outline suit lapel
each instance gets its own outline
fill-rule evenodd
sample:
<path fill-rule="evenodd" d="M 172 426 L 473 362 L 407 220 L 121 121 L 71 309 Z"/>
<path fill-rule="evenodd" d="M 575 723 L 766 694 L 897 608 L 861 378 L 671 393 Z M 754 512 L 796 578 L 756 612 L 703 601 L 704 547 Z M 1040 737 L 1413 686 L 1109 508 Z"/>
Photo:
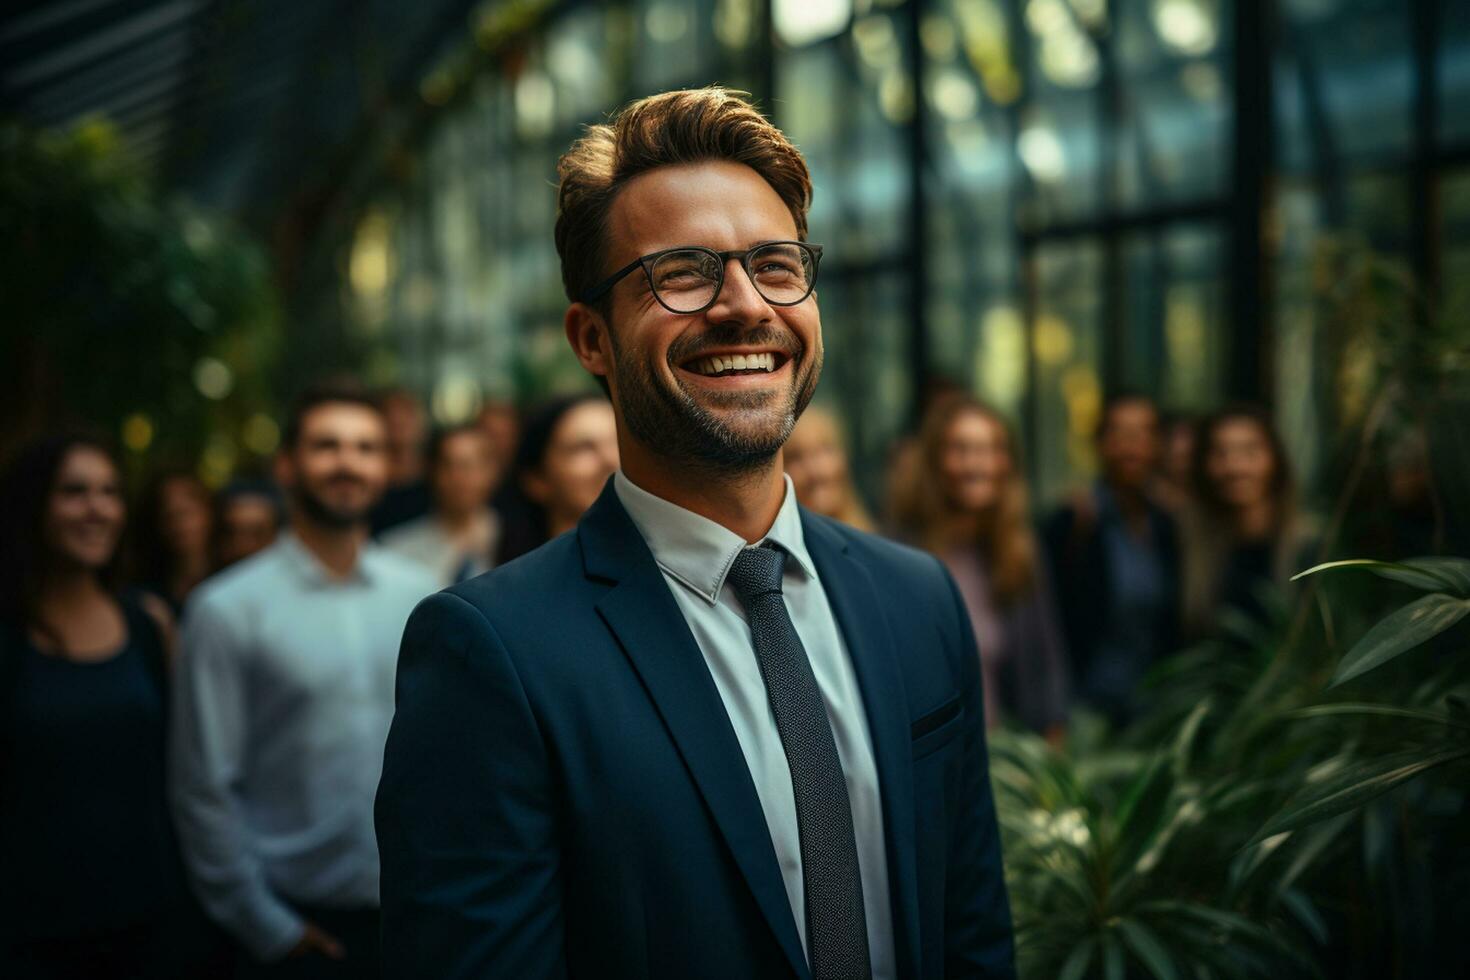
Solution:
<path fill-rule="evenodd" d="M 887 607 L 868 570 L 848 553 L 846 542 L 829 523 L 801 510 L 804 537 L 850 655 L 862 694 L 871 734 L 882 800 L 897 962 L 901 976 L 917 977 L 920 973 L 918 899 L 911 733 L 903 676 L 898 659 L 900 653 L 883 611 Z"/>
<path fill-rule="evenodd" d="M 578 529 L 587 575 L 616 583 L 596 607 L 643 682 L 762 911 L 798 977 L 810 976 L 764 816 L 740 745 L 701 652 L 648 547 L 619 502 L 610 480 L 599 499 L 584 517 Z"/>

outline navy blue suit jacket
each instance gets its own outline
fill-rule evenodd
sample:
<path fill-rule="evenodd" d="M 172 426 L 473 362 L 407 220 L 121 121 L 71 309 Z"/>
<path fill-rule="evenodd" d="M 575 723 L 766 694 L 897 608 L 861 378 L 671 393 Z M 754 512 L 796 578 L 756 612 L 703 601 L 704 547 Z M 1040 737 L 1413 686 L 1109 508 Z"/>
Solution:
<path fill-rule="evenodd" d="M 810 977 L 754 784 L 707 665 L 657 565 L 610 484 L 577 528 L 525 557 L 425 600 L 409 618 L 398 668 L 397 705 L 375 809 L 382 876 L 384 968 L 390 978 L 722 978 L 760 980 Z M 867 711 L 882 795 L 897 964 L 901 978 L 1014 977 L 1011 925 L 988 773 L 977 652 L 967 615 L 950 578 L 933 558 L 802 511 L 805 539 L 851 655 Z"/>

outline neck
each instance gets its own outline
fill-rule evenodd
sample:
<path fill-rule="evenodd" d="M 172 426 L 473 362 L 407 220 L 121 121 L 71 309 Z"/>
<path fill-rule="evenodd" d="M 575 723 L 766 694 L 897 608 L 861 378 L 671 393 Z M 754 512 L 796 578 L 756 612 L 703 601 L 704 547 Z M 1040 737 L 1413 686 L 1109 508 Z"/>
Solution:
<path fill-rule="evenodd" d="M 547 517 L 547 540 L 558 536 L 574 527 L 580 519 L 580 515 L 559 513 L 549 513 Z"/>
<path fill-rule="evenodd" d="M 1239 508 L 1236 512 L 1236 529 L 1239 536 L 1246 540 L 1258 540 L 1268 537 L 1272 531 L 1275 518 L 1274 508 L 1270 500 L 1264 500 Z"/>
<path fill-rule="evenodd" d="M 300 514 L 292 518 L 292 530 L 298 539 L 335 577 L 344 578 L 351 574 L 356 565 L 360 549 L 367 531 L 362 525 L 354 525 L 344 528 L 326 526 L 313 522 Z"/>
<path fill-rule="evenodd" d="M 1123 483 L 1108 481 L 1108 486 L 1119 509 L 1126 514 L 1137 514 L 1147 510 L 1147 499 L 1142 487 L 1128 483 Z"/>
<path fill-rule="evenodd" d="M 439 510 L 437 517 L 442 527 L 452 535 L 462 533 L 469 530 L 474 524 L 481 511 L 476 508 L 464 511 Z"/>
<path fill-rule="evenodd" d="M 785 485 L 781 450 L 760 466 L 739 473 L 715 472 L 686 464 L 676 465 L 661 457 L 656 457 L 620 434 L 620 454 L 622 469 L 629 480 L 646 491 L 717 523 L 752 543 L 760 540 L 769 532 L 784 501 Z"/>
<path fill-rule="evenodd" d="M 199 582 L 209 574 L 210 570 L 209 558 L 207 553 L 190 553 L 177 556 L 173 575 L 174 585 L 188 588 Z"/>
<path fill-rule="evenodd" d="M 89 569 L 74 566 L 63 568 L 57 568 L 47 573 L 39 598 L 42 605 L 52 607 L 66 607 L 85 602 L 90 600 L 103 591 L 95 574 Z"/>
<path fill-rule="evenodd" d="M 994 520 L 994 511 L 992 507 L 982 511 L 952 511 L 944 522 L 944 540 L 949 546 L 979 544 L 989 539 Z"/>

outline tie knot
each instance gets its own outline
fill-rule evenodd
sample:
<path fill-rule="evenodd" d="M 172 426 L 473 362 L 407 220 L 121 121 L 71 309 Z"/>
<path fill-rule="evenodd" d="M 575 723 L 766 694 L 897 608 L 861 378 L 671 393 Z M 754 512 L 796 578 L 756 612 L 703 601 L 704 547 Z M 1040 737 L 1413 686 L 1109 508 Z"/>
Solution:
<path fill-rule="evenodd" d="M 781 593 L 785 553 L 773 546 L 744 547 L 735 559 L 726 577 L 743 602 L 762 594 Z"/>

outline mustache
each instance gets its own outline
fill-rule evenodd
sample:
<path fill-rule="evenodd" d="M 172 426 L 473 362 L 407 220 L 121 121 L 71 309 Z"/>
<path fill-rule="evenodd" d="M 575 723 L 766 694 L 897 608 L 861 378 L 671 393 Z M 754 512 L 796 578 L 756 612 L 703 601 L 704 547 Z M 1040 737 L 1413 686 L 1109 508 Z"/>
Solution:
<path fill-rule="evenodd" d="M 357 475 L 343 471 L 338 471 L 324 477 L 317 481 L 319 485 L 326 486 L 330 485 L 349 484 L 360 486 L 366 485 L 366 481 Z"/>
<path fill-rule="evenodd" d="M 707 351 L 734 346 L 756 346 L 778 351 L 793 360 L 799 359 L 805 348 L 792 333 L 769 326 L 760 326 L 749 329 L 732 324 L 720 324 L 694 337 L 680 338 L 671 343 L 667 355 L 669 365 L 676 366 L 697 358 Z"/>

